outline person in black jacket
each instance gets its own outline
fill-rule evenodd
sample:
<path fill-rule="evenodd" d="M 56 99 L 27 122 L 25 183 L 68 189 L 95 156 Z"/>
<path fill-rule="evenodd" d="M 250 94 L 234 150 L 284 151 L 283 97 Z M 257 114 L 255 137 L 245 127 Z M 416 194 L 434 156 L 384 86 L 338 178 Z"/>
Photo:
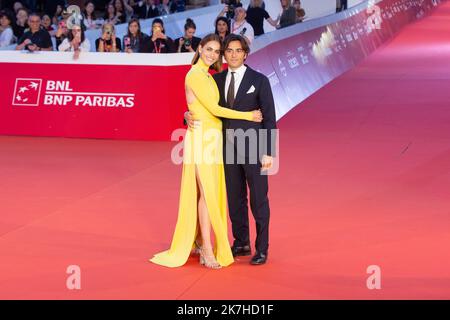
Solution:
<path fill-rule="evenodd" d="M 185 33 L 182 37 L 175 40 L 174 48 L 177 49 L 177 52 L 195 52 L 200 44 L 201 40 L 200 38 L 194 36 L 196 30 L 196 26 L 193 20 L 189 18 L 186 21 L 184 28 L 185 32 Z"/>
<path fill-rule="evenodd" d="M 116 37 L 115 29 L 114 25 L 109 23 L 105 23 L 102 27 L 102 36 L 95 40 L 96 50 L 98 52 L 119 52 L 122 50 L 120 38 Z"/>
<path fill-rule="evenodd" d="M 143 43 L 149 41 L 147 35 L 141 31 L 140 21 L 136 18 L 132 18 L 128 24 L 128 30 L 127 34 L 123 37 L 123 47 L 124 52 L 131 53 L 135 53 L 139 51 Z"/>
<path fill-rule="evenodd" d="M 338 12 L 343 11 L 347 9 L 347 0 L 337 0 L 336 5 L 336 12 Z"/>
<path fill-rule="evenodd" d="M 275 28 L 279 22 L 280 16 L 275 20 L 272 19 L 267 11 L 262 7 L 263 1 L 261 0 L 251 0 L 248 8 L 247 9 L 246 21 L 253 27 L 254 31 L 254 36 L 259 36 L 264 34 L 264 20 L 267 20 L 269 24 L 270 24 Z"/>
<path fill-rule="evenodd" d="M 30 27 L 30 30 L 24 33 L 18 41 L 18 45 L 16 46 L 16 50 L 21 50 L 25 49 L 32 52 L 37 51 L 53 51 L 53 46 L 50 35 L 47 30 L 41 28 L 41 19 L 39 15 L 32 13 L 28 19 L 28 23 Z"/>
<path fill-rule="evenodd" d="M 141 6 L 137 5 L 138 6 L 134 7 L 134 12 L 138 15 L 139 19 L 146 19 L 155 17 L 159 16 L 159 11 L 157 5 L 155 4 L 155 0 L 145 0 L 143 4 Z"/>
<path fill-rule="evenodd" d="M 152 23 L 152 32 L 149 39 L 143 42 L 141 48 L 140 46 L 139 52 L 144 53 L 171 53 L 175 52 L 174 47 L 174 41 L 169 37 L 165 35 L 164 25 L 162 20 L 159 18 L 155 18 Z"/>

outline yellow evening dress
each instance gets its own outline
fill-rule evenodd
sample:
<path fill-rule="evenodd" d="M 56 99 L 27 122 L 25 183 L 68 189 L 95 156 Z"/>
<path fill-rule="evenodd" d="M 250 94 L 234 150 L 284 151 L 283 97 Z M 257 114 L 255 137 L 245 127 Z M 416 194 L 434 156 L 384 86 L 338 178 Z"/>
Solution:
<path fill-rule="evenodd" d="M 221 266 L 228 266 L 234 261 L 228 239 L 227 222 L 227 201 L 223 162 L 222 122 L 218 117 L 252 121 L 252 112 L 242 112 L 218 106 L 219 97 L 219 91 L 216 83 L 208 71 L 208 67 L 201 58 L 197 63 L 192 66 L 185 79 L 185 85 L 193 91 L 196 98 L 188 107 L 193 113 L 195 119 L 200 121 L 200 127 L 187 130 L 184 140 L 183 153 L 183 167 L 179 203 L 178 218 L 171 244 L 170 249 L 157 254 L 149 261 L 167 267 L 178 267 L 185 264 L 194 246 L 194 242 L 199 231 L 197 206 L 198 202 L 196 174 L 196 166 L 201 185 L 205 194 L 205 198 L 215 238 L 214 252 L 216 259 Z"/>

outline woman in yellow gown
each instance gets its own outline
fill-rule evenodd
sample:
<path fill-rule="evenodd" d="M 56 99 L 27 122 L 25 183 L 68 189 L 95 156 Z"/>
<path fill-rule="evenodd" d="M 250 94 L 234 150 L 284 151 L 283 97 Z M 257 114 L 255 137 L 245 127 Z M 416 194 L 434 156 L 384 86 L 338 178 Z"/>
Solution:
<path fill-rule="evenodd" d="M 193 64 L 185 79 L 186 96 L 190 113 L 192 112 L 201 125 L 187 131 L 184 139 L 183 158 L 183 166 L 179 204 L 178 218 L 171 245 L 169 250 L 156 254 L 150 261 L 157 264 L 169 267 L 178 267 L 185 264 L 193 248 L 197 247 L 200 254 L 200 263 L 209 268 L 217 269 L 223 266 L 228 266 L 234 261 L 228 239 L 227 224 L 227 202 L 223 162 L 222 121 L 217 117 L 262 122 L 262 115 L 260 111 L 242 112 L 218 106 L 220 96 L 216 83 L 208 71 L 211 66 L 217 71 L 221 70 L 222 55 L 220 38 L 215 34 L 211 34 L 202 39 L 192 63 Z M 211 225 L 215 236 L 215 244 L 213 250 L 211 238 Z M 199 228 L 201 236 L 202 245 L 197 245 Z"/>

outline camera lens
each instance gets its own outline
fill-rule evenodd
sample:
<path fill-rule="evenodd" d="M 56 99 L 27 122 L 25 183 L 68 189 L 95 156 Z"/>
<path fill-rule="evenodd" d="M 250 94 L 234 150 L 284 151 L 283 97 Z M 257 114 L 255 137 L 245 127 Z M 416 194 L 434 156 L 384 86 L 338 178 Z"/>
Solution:
<path fill-rule="evenodd" d="M 234 14 L 235 6 L 231 4 L 231 6 L 230 4 L 228 10 L 227 15 L 226 13 L 228 19 L 232 19 L 234 18 Z"/>

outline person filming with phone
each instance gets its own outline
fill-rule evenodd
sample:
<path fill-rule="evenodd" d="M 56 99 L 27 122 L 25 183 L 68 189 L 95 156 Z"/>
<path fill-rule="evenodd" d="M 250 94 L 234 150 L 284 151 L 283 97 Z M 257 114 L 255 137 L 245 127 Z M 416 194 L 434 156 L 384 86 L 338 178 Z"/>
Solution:
<path fill-rule="evenodd" d="M 152 23 L 152 32 L 149 41 L 145 41 L 138 52 L 145 53 L 171 53 L 175 52 L 174 48 L 174 41 L 169 37 L 165 35 L 164 25 L 162 19 L 158 18 L 155 18 Z"/>
<path fill-rule="evenodd" d="M 128 24 L 128 30 L 127 34 L 123 38 L 124 52 L 129 53 L 137 53 L 142 45 L 142 43 L 149 41 L 149 36 L 142 32 L 139 20 L 136 18 L 132 18 Z"/>
<path fill-rule="evenodd" d="M 109 23 L 107 23 L 103 25 L 102 30 L 102 36 L 96 40 L 96 50 L 99 52 L 120 52 L 121 50 L 121 43 L 120 38 L 116 37 L 114 25 Z"/>
<path fill-rule="evenodd" d="M 83 28 L 79 25 L 74 25 L 71 30 L 67 38 L 59 45 L 58 50 L 68 52 L 74 52 L 74 58 L 76 61 L 79 57 L 80 52 L 89 52 L 91 47 L 89 40 L 85 36 Z"/>

